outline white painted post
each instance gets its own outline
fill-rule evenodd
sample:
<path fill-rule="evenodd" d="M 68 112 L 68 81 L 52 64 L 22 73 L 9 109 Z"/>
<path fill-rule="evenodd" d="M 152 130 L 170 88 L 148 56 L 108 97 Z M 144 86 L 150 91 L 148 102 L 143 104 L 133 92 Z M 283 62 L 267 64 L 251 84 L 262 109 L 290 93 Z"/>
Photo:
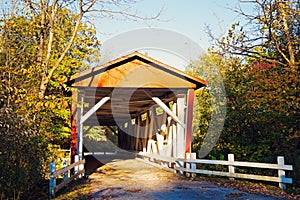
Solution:
<path fill-rule="evenodd" d="M 285 177 L 285 171 L 280 169 L 278 171 L 278 176 L 281 181 L 280 183 L 279 181 L 279 187 L 283 190 L 287 189 L 286 188 L 286 185 L 283 181 L 283 180 Z M 278 167 L 280 167 L 284 165 L 284 157 L 282 156 L 278 156 L 277 159 Z"/>
<path fill-rule="evenodd" d="M 78 164 L 78 170 L 80 171 L 84 169 L 84 164 L 80 164 L 79 166 Z M 79 177 L 80 178 L 84 177 L 85 174 L 80 174 Z"/>
<path fill-rule="evenodd" d="M 83 118 L 83 105 L 84 101 L 82 96 L 81 99 L 81 108 L 79 110 L 79 117 L 78 124 L 79 122 L 78 135 L 78 151 L 77 153 L 79 157 L 79 160 L 82 160 L 83 158 L 82 153 L 83 155 L 83 123 L 81 122 Z"/>
<path fill-rule="evenodd" d="M 177 129 L 176 124 L 172 124 L 172 131 L 173 129 L 172 138 L 172 155 L 173 157 L 177 157 L 177 141 L 176 143 L 177 139 Z M 173 113 L 177 114 L 177 103 L 173 103 L 173 105 L 172 109 Z"/>
<path fill-rule="evenodd" d="M 231 178 L 229 178 L 232 182 L 234 180 L 233 176 L 234 178 L 235 169 L 233 165 L 234 162 L 234 154 L 228 154 L 228 160 L 232 165 L 228 165 L 228 167 L 230 175 Z"/>
<path fill-rule="evenodd" d="M 74 174 L 77 174 L 79 172 L 79 168 L 78 165 L 74 167 Z M 75 163 L 79 161 L 79 156 L 77 155 L 75 155 Z"/>
<path fill-rule="evenodd" d="M 49 190 L 50 200 L 53 197 L 55 197 L 54 188 L 56 185 L 56 179 L 57 178 L 53 177 L 53 172 L 55 172 L 56 168 L 55 162 L 51 162 L 50 165 L 50 177 Z"/>
<path fill-rule="evenodd" d="M 196 170 L 196 164 L 194 163 L 186 163 L 186 168 L 188 169 L 192 169 L 193 171 Z M 186 159 L 196 159 L 196 153 L 186 153 Z M 196 173 L 190 172 L 191 173 L 186 173 L 186 176 L 189 177 L 195 178 L 196 177 Z"/>
<path fill-rule="evenodd" d="M 164 138 L 161 134 L 157 133 L 156 132 L 157 146 L 159 155 L 165 156 L 163 155 L 165 155 L 164 152 L 163 146 Z"/>
<path fill-rule="evenodd" d="M 166 156 L 171 157 L 172 153 L 172 137 L 173 133 L 172 126 L 170 126 L 168 132 L 168 136 L 166 150 Z"/>
<path fill-rule="evenodd" d="M 185 156 L 186 159 L 196 159 L 196 153 L 186 153 Z M 195 170 L 196 168 L 196 164 L 194 163 L 186 163 L 186 169 L 190 169 Z M 196 173 L 190 172 L 186 173 L 186 176 L 189 177 L 195 178 L 196 177 Z"/>
<path fill-rule="evenodd" d="M 185 137 L 185 128 L 178 123 L 176 124 L 177 128 L 177 135 L 176 142 L 177 154 L 177 158 L 184 158 L 185 156 L 185 149 L 186 144 Z M 185 119 L 185 110 L 184 95 L 179 95 L 177 98 L 177 113 L 178 119 L 184 123 Z M 179 161 L 175 164 L 179 167 L 184 167 L 184 162 L 180 161 Z M 179 171 L 179 175 L 183 175 L 183 171 Z"/>
<path fill-rule="evenodd" d="M 177 124 L 177 158 L 184 158 L 185 154 L 185 148 L 186 144 L 185 137 L 185 128 L 178 123 Z M 177 99 L 177 113 L 179 121 L 183 122 L 184 124 L 185 118 L 185 110 L 184 95 L 179 95 Z"/>
<path fill-rule="evenodd" d="M 67 170 L 64 174 L 63 180 L 65 181 L 68 180 L 68 172 Z M 63 167 L 66 167 L 68 164 L 68 159 L 64 159 L 63 163 Z"/>
<path fill-rule="evenodd" d="M 192 170 L 195 171 L 196 169 L 196 163 L 192 163 L 191 166 Z M 190 158 L 192 159 L 196 159 L 196 153 L 191 153 L 190 156 L 191 154 Z M 191 173 L 192 178 L 195 178 L 196 177 L 196 173 Z"/>

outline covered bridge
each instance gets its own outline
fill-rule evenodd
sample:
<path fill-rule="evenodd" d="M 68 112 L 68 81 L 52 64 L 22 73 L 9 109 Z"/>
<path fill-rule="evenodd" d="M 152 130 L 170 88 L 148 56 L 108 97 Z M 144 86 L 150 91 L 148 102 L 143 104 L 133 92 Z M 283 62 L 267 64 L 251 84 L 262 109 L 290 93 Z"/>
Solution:
<path fill-rule="evenodd" d="M 119 148 L 131 151 L 142 151 L 171 157 L 184 158 L 186 153 L 191 153 L 192 123 L 193 113 L 194 91 L 206 85 L 206 81 L 192 76 L 143 54 L 138 52 L 134 52 L 97 67 L 89 69 L 72 76 L 68 83 L 76 89 L 72 92 L 73 101 L 72 108 L 71 158 L 73 164 L 75 155 L 79 155 L 79 159 L 83 159 L 83 126 L 106 126 L 115 129 L 118 136 L 117 143 Z"/>

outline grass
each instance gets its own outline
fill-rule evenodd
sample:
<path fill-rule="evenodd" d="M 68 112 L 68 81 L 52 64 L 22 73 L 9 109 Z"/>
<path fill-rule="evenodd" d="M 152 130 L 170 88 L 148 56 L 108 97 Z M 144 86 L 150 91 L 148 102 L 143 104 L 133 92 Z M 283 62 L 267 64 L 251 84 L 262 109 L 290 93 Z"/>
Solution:
<path fill-rule="evenodd" d="M 59 191 L 56 195 L 56 200 L 76 199 L 87 199 L 87 198 L 91 191 L 91 189 L 87 179 L 83 178 L 84 179 L 79 179 L 72 182 L 66 187 Z"/>
<path fill-rule="evenodd" d="M 300 188 L 296 188 L 290 187 L 284 191 L 279 188 L 277 183 L 264 182 L 240 179 L 235 179 L 232 181 L 227 178 L 223 177 L 204 175 L 200 175 L 202 176 L 197 175 L 197 177 L 193 179 L 196 181 L 205 181 L 216 185 L 222 187 L 235 189 L 254 194 L 262 194 L 275 196 L 280 197 L 284 197 L 290 199 L 300 199 Z"/>

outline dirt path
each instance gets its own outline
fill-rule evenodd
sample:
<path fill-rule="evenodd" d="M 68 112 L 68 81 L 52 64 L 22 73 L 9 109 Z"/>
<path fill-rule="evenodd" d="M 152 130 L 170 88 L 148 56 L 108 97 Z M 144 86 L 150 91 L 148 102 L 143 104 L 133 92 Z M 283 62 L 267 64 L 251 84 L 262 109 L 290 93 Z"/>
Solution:
<path fill-rule="evenodd" d="M 246 199 L 269 199 L 267 200 L 280 199 L 275 197 L 260 195 L 255 195 L 240 191 L 226 188 L 221 188 L 206 182 L 192 181 L 172 173 L 164 171 L 138 160 L 132 159 L 128 159 L 126 160 L 115 160 L 101 167 L 95 172 L 89 176 L 87 181 L 85 184 L 88 189 L 84 191 L 85 195 L 80 195 L 80 199 L 115 199 L 119 200 L 132 199 L 137 199 L 141 200 L 146 199 L 170 199 L 174 200 L 185 199 Z"/>

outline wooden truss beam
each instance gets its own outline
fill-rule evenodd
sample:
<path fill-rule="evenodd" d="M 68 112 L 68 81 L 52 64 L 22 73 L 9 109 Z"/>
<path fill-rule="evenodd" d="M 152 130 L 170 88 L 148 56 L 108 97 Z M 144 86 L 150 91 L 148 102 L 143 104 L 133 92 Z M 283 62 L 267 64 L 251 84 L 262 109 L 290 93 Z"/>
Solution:
<path fill-rule="evenodd" d="M 185 128 L 185 125 L 183 121 L 179 119 L 175 113 L 171 110 L 170 109 L 164 102 L 157 97 L 152 97 L 152 96 L 149 92 L 145 90 L 144 92 L 158 105 L 170 116 L 171 116 L 174 121 L 179 124 L 184 128 Z"/>
<path fill-rule="evenodd" d="M 184 123 L 176 116 L 176 114 L 171 111 L 160 99 L 156 97 L 152 97 L 153 101 L 155 101 L 168 115 L 172 117 L 172 118 L 175 122 L 180 124 L 183 128 L 185 127 Z"/>
<path fill-rule="evenodd" d="M 104 97 L 96 104 L 83 116 L 82 117 L 80 120 L 81 125 L 82 124 L 94 113 L 103 105 L 109 100 L 110 100 L 110 97 Z"/>

